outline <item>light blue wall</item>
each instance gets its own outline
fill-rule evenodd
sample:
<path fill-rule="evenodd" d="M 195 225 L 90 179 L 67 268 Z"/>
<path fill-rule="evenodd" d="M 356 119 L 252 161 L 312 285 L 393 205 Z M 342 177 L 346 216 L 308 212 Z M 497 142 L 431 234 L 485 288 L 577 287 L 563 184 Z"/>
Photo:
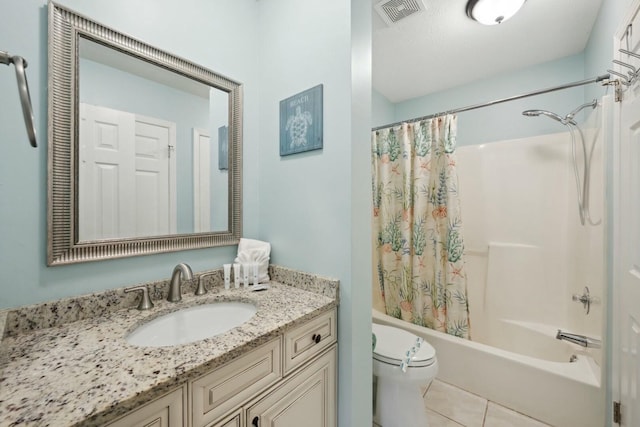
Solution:
<path fill-rule="evenodd" d="M 382 126 L 396 121 L 396 117 L 395 112 L 396 108 L 395 104 L 387 100 L 385 96 L 373 89 L 372 94 L 372 126 L 375 127 Z"/>
<path fill-rule="evenodd" d="M 516 71 L 499 75 L 444 91 L 396 104 L 395 109 L 395 121 L 399 121 L 518 95 L 584 79 L 584 56 L 579 54 Z M 459 113 L 458 130 L 458 146 L 478 144 L 563 131 L 564 127 L 557 122 L 544 118 L 529 118 L 521 115 L 522 111 L 529 109 L 545 109 L 564 115 L 583 103 L 584 91 L 581 87 L 535 96 L 478 109 Z"/>
<path fill-rule="evenodd" d="M 57 267 L 46 267 L 47 105 L 47 11 L 45 0 L 0 1 L 3 23 L 0 27 L 1 49 L 26 58 L 29 63 L 27 71 L 40 146 L 36 149 L 29 148 L 20 109 L 13 67 L 0 67 L 0 91 L 3 100 L 0 124 L 3 153 L 0 159 L 0 267 L 3 273 L 0 285 L 0 308 L 18 306 L 143 282 L 167 278 L 176 262 L 188 262 L 195 271 L 218 267 L 235 256 L 236 250 L 234 246 L 164 254 Z M 141 40 L 236 79 L 244 84 L 244 233 L 249 236 L 258 236 L 257 193 L 258 171 L 258 98 L 257 35 L 258 12 L 255 0 L 229 0 L 141 1 L 114 0 L 109 2 L 88 2 L 81 0 L 67 0 L 60 3 Z"/>
<path fill-rule="evenodd" d="M 370 40 L 370 1 L 325 0 L 321 1 L 278 0 L 260 2 L 260 73 L 259 212 L 259 238 L 272 242 L 272 262 L 337 278 L 341 281 L 339 317 L 339 426 L 371 426 L 371 384 L 370 323 L 371 319 L 370 262 L 367 191 L 370 187 L 368 170 L 368 129 L 370 125 L 370 60 L 366 63 Z M 323 84 L 324 122 L 323 149 L 284 157 L 279 156 L 279 101 L 318 84 Z M 359 41 L 358 52 L 364 61 L 352 64 L 352 36 Z M 352 75 L 359 75 L 366 90 L 352 90 Z M 357 195 L 365 202 L 355 203 L 352 196 L 353 185 L 364 192 Z M 355 105 L 364 105 L 362 117 L 353 111 Z M 360 220 L 358 231 L 354 231 L 354 215 Z M 351 32 L 352 19 L 356 21 L 358 29 Z M 365 257 L 352 259 L 355 250 Z M 355 247 L 351 235 L 359 243 Z M 363 140 L 353 140 L 356 134 Z"/>

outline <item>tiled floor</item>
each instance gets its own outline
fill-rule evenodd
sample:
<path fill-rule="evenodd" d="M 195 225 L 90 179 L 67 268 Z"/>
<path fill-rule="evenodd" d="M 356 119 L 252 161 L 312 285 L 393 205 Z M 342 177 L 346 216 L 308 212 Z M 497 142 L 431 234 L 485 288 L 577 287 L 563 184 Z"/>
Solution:
<path fill-rule="evenodd" d="M 543 423 L 478 396 L 435 379 L 425 393 L 424 399 L 427 410 L 430 427 L 552 427 Z"/>
<path fill-rule="evenodd" d="M 424 389 L 424 400 L 430 427 L 553 427 L 473 394 L 438 380 L 434 380 L 428 389 Z M 372 427 L 380 427 L 374 422 Z"/>

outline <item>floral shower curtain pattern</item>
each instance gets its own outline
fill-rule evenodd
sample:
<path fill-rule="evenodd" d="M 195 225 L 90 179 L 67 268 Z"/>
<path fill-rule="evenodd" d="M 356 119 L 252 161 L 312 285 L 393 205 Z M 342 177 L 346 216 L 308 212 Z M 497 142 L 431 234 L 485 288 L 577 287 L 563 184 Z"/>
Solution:
<path fill-rule="evenodd" d="M 457 116 L 445 116 L 376 131 L 372 133 L 373 208 L 374 246 L 374 261 L 377 265 L 380 297 L 384 302 L 387 314 L 423 326 L 464 338 L 469 338 L 469 326 L 462 230 L 455 155 Z"/>

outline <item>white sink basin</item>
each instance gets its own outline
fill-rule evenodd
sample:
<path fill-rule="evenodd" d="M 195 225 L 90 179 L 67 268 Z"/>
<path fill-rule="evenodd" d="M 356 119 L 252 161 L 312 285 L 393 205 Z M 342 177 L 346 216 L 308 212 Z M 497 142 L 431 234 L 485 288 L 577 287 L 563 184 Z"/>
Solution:
<path fill-rule="evenodd" d="M 194 306 L 164 315 L 140 326 L 130 333 L 126 338 L 129 344 L 146 347 L 154 347 L 171 346 L 189 343 L 205 339 L 225 332 L 248 321 L 256 312 L 256 308 L 253 304 L 238 302 L 221 302 Z"/>

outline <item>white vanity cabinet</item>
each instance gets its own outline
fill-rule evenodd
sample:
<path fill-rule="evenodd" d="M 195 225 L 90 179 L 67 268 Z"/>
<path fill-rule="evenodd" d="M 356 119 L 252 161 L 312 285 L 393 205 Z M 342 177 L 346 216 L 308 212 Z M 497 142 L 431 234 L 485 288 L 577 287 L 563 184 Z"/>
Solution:
<path fill-rule="evenodd" d="M 132 411 L 121 418 L 107 425 L 107 427 L 181 427 L 186 426 L 186 387 L 183 386 Z"/>
<path fill-rule="evenodd" d="M 190 383 L 190 393 L 192 405 L 192 427 L 254 427 L 258 426 L 283 427 L 287 426 L 336 427 L 336 376 L 337 340 L 336 313 L 333 309 L 289 331 L 277 338 Z"/>
<path fill-rule="evenodd" d="M 336 427 L 337 337 L 336 310 L 334 309 L 296 327 L 177 389 L 133 411 L 108 425 L 108 427 L 288 427 L 294 426 L 317 427 Z"/>

